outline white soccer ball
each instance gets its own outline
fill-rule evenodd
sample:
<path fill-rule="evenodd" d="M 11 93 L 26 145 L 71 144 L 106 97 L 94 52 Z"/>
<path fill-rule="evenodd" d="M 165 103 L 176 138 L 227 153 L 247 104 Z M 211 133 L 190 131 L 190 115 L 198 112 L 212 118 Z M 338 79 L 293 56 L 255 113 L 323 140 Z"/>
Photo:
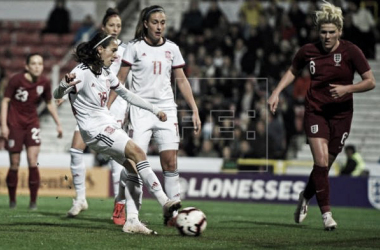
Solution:
<path fill-rule="evenodd" d="M 176 226 L 181 235 L 186 236 L 198 236 L 206 229 L 207 223 L 206 217 L 204 213 L 200 210 L 194 207 L 188 207 L 178 212 L 178 215 L 176 219 Z"/>

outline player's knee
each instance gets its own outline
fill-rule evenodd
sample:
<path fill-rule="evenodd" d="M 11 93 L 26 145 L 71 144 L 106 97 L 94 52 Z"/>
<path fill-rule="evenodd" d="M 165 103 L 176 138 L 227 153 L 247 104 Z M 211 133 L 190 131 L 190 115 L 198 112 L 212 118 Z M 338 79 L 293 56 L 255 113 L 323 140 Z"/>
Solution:
<path fill-rule="evenodd" d="M 167 171 L 174 172 L 177 168 L 176 160 L 174 159 L 167 159 L 164 161 L 162 161 L 162 167 L 164 171 Z"/>
<path fill-rule="evenodd" d="M 139 147 L 134 147 L 133 150 L 130 151 L 127 157 L 131 159 L 136 163 L 147 160 L 147 158 L 145 152 Z"/>

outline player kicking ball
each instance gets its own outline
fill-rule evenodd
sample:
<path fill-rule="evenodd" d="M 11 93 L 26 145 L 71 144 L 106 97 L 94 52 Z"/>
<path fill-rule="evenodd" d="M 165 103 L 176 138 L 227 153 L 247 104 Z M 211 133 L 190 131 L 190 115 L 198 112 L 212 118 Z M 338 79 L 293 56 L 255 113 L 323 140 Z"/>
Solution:
<path fill-rule="evenodd" d="M 120 164 L 126 167 L 129 173 L 138 173 L 151 194 L 155 197 L 162 207 L 164 216 L 170 216 L 173 212 L 181 207 L 180 201 L 170 200 L 164 192 L 160 183 L 157 177 L 152 170 L 147 160 L 146 155 L 142 149 L 136 145 L 110 114 L 106 105 L 109 95 L 111 89 L 128 102 L 141 108 L 149 111 L 155 114 L 155 118 L 163 122 L 167 120 L 166 114 L 153 105 L 127 90 L 118 80 L 116 76 L 108 69 L 117 58 L 118 42 L 114 36 L 103 33 L 98 33 L 91 41 L 79 44 L 74 55 L 76 59 L 80 64 L 73 69 L 70 74 L 66 75 L 54 92 L 54 98 L 59 99 L 68 94 L 79 129 L 81 135 L 85 143 L 96 152 L 108 155 Z M 128 213 L 125 223 L 123 227 L 123 231 L 128 233 L 157 234 L 156 232 L 148 228 L 139 221 L 138 213 Z M 136 165 L 134 169 L 127 161 L 132 160 Z M 128 193 L 128 188 L 124 190 Z"/>

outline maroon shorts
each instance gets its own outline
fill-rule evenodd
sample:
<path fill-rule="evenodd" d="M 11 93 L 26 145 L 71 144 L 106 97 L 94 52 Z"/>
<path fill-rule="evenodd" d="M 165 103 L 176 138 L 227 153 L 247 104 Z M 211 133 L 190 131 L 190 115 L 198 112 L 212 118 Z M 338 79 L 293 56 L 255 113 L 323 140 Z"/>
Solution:
<path fill-rule="evenodd" d="M 24 144 L 28 149 L 28 147 L 33 146 L 40 146 L 41 142 L 40 135 L 40 128 L 37 126 L 31 126 L 26 129 L 13 128 L 9 128 L 10 130 L 8 140 L 6 144 L 6 148 L 9 152 L 14 153 L 18 153 L 22 151 Z"/>
<path fill-rule="evenodd" d="M 328 140 L 328 149 L 329 153 L 335 155 L 339 154 L 342 150 L 344 146 L 345 141 L 348 137 L 350 132 L 351 124 L 353 113 L 349 113 L 343 117 L 341 113 L 338 118 L 333 116 L 328 117 L 320 113 L 306 112 L 304 118 L 304 127 L 307 137 L 316 138 L 324 138 Z"/>

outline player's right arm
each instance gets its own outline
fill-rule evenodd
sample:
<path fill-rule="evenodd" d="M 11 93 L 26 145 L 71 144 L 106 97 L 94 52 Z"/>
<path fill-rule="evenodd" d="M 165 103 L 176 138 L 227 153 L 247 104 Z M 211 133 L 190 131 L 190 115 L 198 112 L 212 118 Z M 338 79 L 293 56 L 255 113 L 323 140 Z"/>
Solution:
<path fill-rule="evenodd" d="M 292 66 L 286 71 L 286 72 L 281 79 L 279 83 L 272 93 L 268 100 L 268 105 L 270 109 L 270 111 L 274 114 L 277 108 L 279 100 L 279 95 L 283 89 L 290 85 L 294 80 L 296 75 L 296 71 L 294 70 Z"/>
<path fill-rule="evenodd" d="M 9 97 L 4 97 L 1 103 L 1 133 L 2 137 L 6 139 L 7 141 L 9 134 L 9 129 L 7 124 L 8 110 L 10 99 Z"/>

